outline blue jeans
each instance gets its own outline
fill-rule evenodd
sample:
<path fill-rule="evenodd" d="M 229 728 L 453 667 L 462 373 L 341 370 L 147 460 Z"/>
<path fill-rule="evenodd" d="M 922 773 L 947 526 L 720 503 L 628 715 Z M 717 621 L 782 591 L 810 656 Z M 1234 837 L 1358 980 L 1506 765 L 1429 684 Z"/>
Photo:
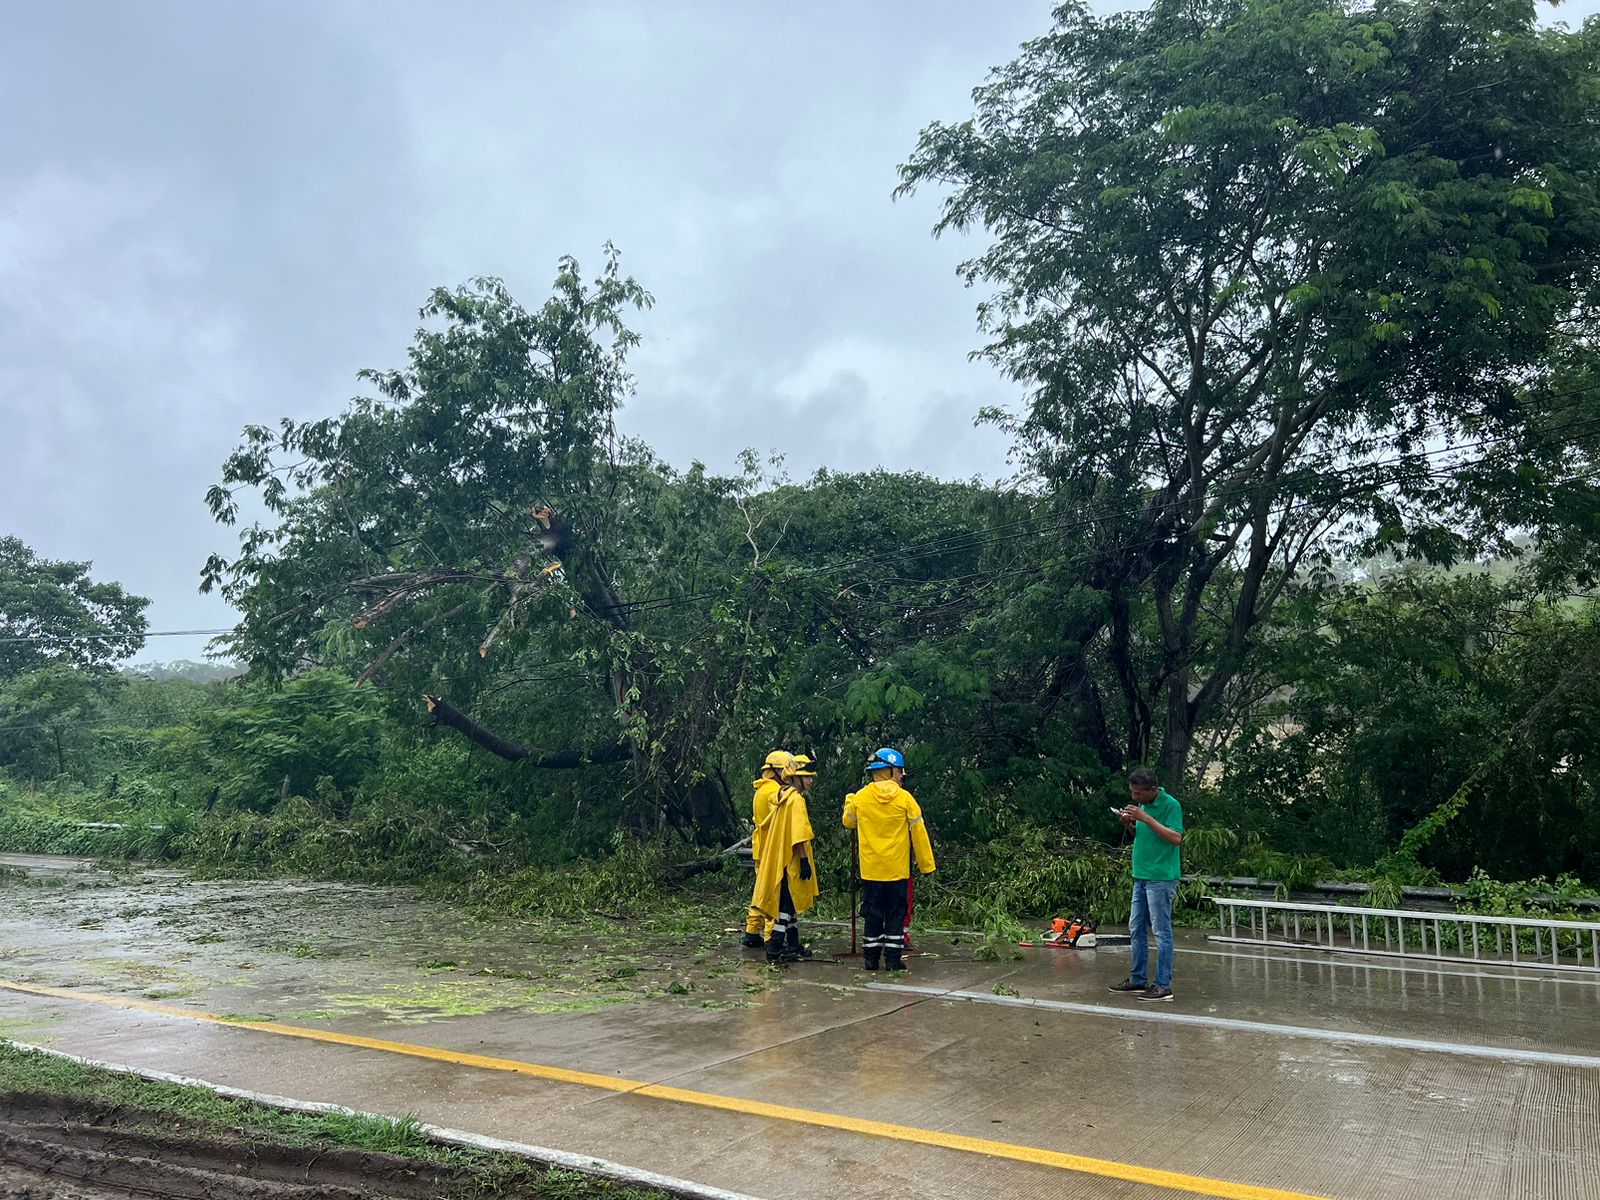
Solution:
<path fill-rule="evenodd" d="M 1174 961 L 1172 910 L 1178 881 L 1137 880 L 1133 882 L 1130 928 L 1132 959 L 1130 978 L 1133 983 L 1144 986 L 1148 981 L 1148 931 L 1153 926 L 1157 945 L 1156 985 L 1165 988 L 1171 987 Z"/>

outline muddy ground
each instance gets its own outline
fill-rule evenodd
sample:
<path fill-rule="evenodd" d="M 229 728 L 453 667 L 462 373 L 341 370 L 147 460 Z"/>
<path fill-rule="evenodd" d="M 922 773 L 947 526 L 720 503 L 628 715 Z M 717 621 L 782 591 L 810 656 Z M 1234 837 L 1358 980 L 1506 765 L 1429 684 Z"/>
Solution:
<path fill-rule="evenodd" d="M 574 1177 L 569 1173 L 445 1168 L 397 1155 L 325 1146 L 289 1146 L 244 1126 L 232 1128 L 184 1119 L 165 1112 L 30 1093 L 0 1094 L 0 1197 L 31 1200 L 149 1200 L 430 1200 L 441 1197 L 572 1198 L 665 1199 L 663 1193 L 638 1191 Z"/>
<path fill-rule="evenodd" d="M 204 880 L 174 870 L 98 866 L 85 860 L 29 858 L 26 868 L 0 863 L 0 973 L 14 980 L 175 1003 L 235 1018 L 319 1025 L 351 1017 L 391 1027 L 498 1013 L 576 1013 L 632 1004 L 704 1011 L 743 1008 L 783 982 L 758 954 L 732 958 L 723 914 L 684 908 L 631 920 L 597 914 L 566 920 L 497 918 L 422 898 L 414 889 L 286 880 Z M 431 1171 L 392 1155 L 278 1144 L 243 1130 L 191 1123 L 136 1108 L 17 1093 L 0 1096 L 0 1197 L 121 1200 L 125 1197 L 386 1197 L 491 1195 L 557 1197 L 646 1195 L 559 1171 L 532 1183 Z M 0 1037 L 47 1047 L 57 1041 L 55 1018 L 0 1020 Z"/>
<path fill-rule="evenodd" d="M 731 959 L 729 923 L 743 916 L 684 907 L 642 916 L 594 914 L 570 920 L 497 918 L 420 897 L 413 889 L 285 880 L 204 880 L 167 870 L 101 870 L 88 863 L 60 860 L 50 872 L 0 867 L 0 902 L 8 914 L 0 970 L 15 980 L 182 1003 L 232 1018 L 308 1024 L 360 1015 L 396 1025 L 509 1010 L 530 1014 L 586 1011 L 639 1003 L 716 1010 L 744 1008 L 783 982 L 755 953 Z M 48 1030 L 0 1025 L 0 1035 L 38 1043 Z M 838 942 L 839 931 L 827 930 L 823 942 Z"/>

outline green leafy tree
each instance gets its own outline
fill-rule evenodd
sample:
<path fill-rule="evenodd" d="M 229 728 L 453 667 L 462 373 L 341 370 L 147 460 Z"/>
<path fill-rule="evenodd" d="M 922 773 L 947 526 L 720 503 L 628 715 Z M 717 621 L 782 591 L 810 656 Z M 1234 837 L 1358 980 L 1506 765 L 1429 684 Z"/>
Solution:
<path fill-rule="evenodd" d="M 89 671 L 105 671 L 140 650 L 147 627 L 144 612 L 150 601 L 127 593 L 117 582 L 96 583 L 89 578 L 90 562 L 47 561 L 14 536 L 0 539 L 0 680 L 13 678 L 27 671 L 59 663 Z"/>
<path fill-rule="evenodd" d="M 840 700 L 851 679 L 911 641 L 961 630 L 970 610 L 988 490 L 908 474 L 820 475 L 802 486 L 751 454 L 736 476 L 674 470 L 615 433 L 615 412 L 631 387 L 623 362 L 635 339 L 623 318 L 649 298 L 612 259 L 592 282 L 564 260 L 549 301 L 527 310 L 493 280 L 432 294 L 406 370 L 366 375 L 378 392 L 335 419 L 250 428 L 209 499 L 220 521 L 235 520 L 237 491 L 257 489 L 268 517 L 241 530 L 238 554 L 211 559 L 204 574 L 245 616 L 229 646 L 265 676 L 284 676 L 313 665 L 339 669 L 384 692 L 402 718 L 425 696 L 431 721 L 509 765 L 490 787 L 498 815 L 553 841 L 594 844 L 619 824 L 713 840 L 735 831 L 744 814 L 747 773 L 772 744 L 818 747 L 840 734 Z"/>
<path fill-rule="evenodd" d="M 337 794 L 353 793 L 380 760 L 385 725 L 374 694 L 357 690 L 349 679 L 333 671 L 315 670 L 287 682 L 280 691 L 266 688 L 222 689 L 226 700 L 201 716 L 198 723 L 224 799 L 239 808 L 268 809 L 289 795 L 309 797 L 317 793 L 319 780 L 327 779 Z"/>
<path fill-rule="evenodd" d="M 0 683 L 0 765 L 13 765 L 30 774 L 65 776 L 69 769 L 69 750 L 76 759 L 78 749 L 93 741 L 92 725 L 105 713 L 108 703 L 124 681 L 112 674 L 85 670 L 63 663 L 51 663 Z"/>
<path fill-rule="evenodd" d="M 364 373 L 377 392 L 338 418 L 251 428 L 207 498 L 218 521 L 234 522 L 238 488 L 257 488 L 269 519 L 245 527 L 235 557 L 212 556 L 202 586 L 219 589 L 244 615 L 231 647 L 257 669 L 277 674 L 309 661 L 347 665 L 361 679 L 424 685 L 435 716 L 501 756 L 553 767 L 624 756 L 617 729 L 582 728 L 597 746 L 535 753 L 478 725 L 438 692 L 450 671 L 471 675 L 471 660 L 518 649 L 517 629 L 582 613 L 589 619 L 562 647 L 564 660 L 581 654 L 590 673 L 604 677 L 618 721 L 641 695 L 629 619 L 604 556 L 605 534 L 619 519 L 619 485 L 629 470 L 648 470 L 644 454 L 617 436 L 613 414 L 630 384 L 622 363 L 635 337 L 623 324 L 625 309 L 649 304 L 648 294 L 620 273 L 614 254 L 592 286 L 564 259 L 552 298 L 539 310 L 524 309 L 496 279 L 432 293 L 406 370 Z M 408 657 L 422 668 L 406 675 Z M 565 721 L 562 736 L 579 733 Z"/>
<path fill-rule="evenodd" d="M 228 689 L 177 675 L 153 679 L 142 670 L 122 673 L 124 683 L 115 692 L 102 718 L 92 760 L 108 809 L 115 811 L 117 801 L 132 809 L 175 798 L 188 803 L 203 799 L 213 805 L 222 792 L 219 781 L 223 775 L 202 731 L 204 720 L 214 709 L 231 703 Z"/>
<path fill-rule="evenodd" d="M 1476 571 L 1453 575 L 1413 571 L 1390 575 L 1378 588 L 1357 583 L 1282 609 L 1268 628 L 1264 658 L 1276 692 L 1226 754 L 1221 801 L 1227 820 L 1261 833 L 1279 850 L 1326 856 L 1343 865 L 1366 865 L 1404 846 L 1407 855 L 1449 879 L 1464 879 L 1478 866 L 1503 879 L 1570 872 L 1600 879 L 1600 794 L 1592 749 L 1600 735 L 1600 692 L 1587 666 L 1600 651 L 1600 631 L 1592 601 L 1561 601 L 1518 580 Z"/>
<path fill-rule="evenodd" d="M 844 597 L 816 558 L 856 559 L 852 584 L 883 570 L 885 542 L 957 534 L 973 520 L 954 500 L 971 490 L 908 476 L 821 477 L 810 491 L 768 476 L 753 456 L 738 477 L 674 471 L 615 432 L 615 412 L 632 385 L 623 362 L 635 340 L 623 318 L 650 298 L 611 258 L 592 282 L 565 259 L 548 302 L 528 310 L 492 279 L 432 294 L 405 370 L 367 373 L 377 392 L 334 419 L 249 428 L 209 499 L 219 521 L 234 521 L 239 489 L 256 489 L 268 516 L 243 528 L 237 554 L 208 562 L 203 584 L 220 589 L 244 616 L 229 646 L 259 672 L 278 677 L 312 664 L 337 668 L 386 691 L 401 714 L 424 696 L 432 720 L 514 767 L 524 808 L 592 813 L 605 820 L 717 838 L 737 825 L 752 741 L 798 736 L 832 715 L 806 700 L 878 653 L 868 634 L 894 612 L 893 588 L 922 589 L 937 558 L 923 557 L 907 578 Z M 957 538 L 955 561 L 974 553 L 970 538 Z M 916 627 L 914 612 L 894 623 Z"/>
<path fill-rule="evenodd" d="M 1057 507 L 1063 552 L 1075 558 L 1077 578 L 1103 598 L 1104 617 L 1083 643 L 1103 646 L 1130 760 L 1158 760 L 1170 778 L 1185 772 L 1196 732 L 1213 719 L 1284 591 L 1354 540 L 1444 562 L 1505 537 L 1508 518 L 1544 535 L 1581 512 L 1592 527 L 1597 417 L 1592 376 L 1600 238 L 1597 37 L 1538 27 L 1532 3 L 1388 0 L 1362 7 L 1327 0 L 1158 0 L 1147 9 L 1100 17 L 1079 3 L 1058 8 L 1055 27 L 979 87 L 970 121 L 929 126 L 902 172 L 904 191 L 935 183 L 949 188 L 938 230 L 987 228 L 994 242 L 964 270 L 994 292 L 979 308 L 990 360 L 1031 389 L 1026 412 L 1010 426 Z M 1107 687 L 1092 671 L 1083 682 L 1095 694 Z"/>

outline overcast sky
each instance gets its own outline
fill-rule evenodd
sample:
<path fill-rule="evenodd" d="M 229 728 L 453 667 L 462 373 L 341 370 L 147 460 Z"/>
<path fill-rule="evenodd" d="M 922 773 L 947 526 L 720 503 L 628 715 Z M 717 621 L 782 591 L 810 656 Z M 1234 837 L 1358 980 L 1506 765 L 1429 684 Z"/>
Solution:
<path fill-rule="evenodd" d="M 639 385 L 623 424 L 675 464 L 729 469 L 739 448 L 785 449 L 793 473 L 887 465 L 954 477 L 1005 475 L 1005 442 L 971 421 L 980 405 L 1015 400 L 1016 390 L 966 354 L 977 345 L 973 301 L 953 270 L 974 245 L 931 239 L 935 196 L 891 202 L 896 170 L 928 121 L 968 115 L 970 88 L 1049 24 L 1049 0 L 764 4 L 678 1 L 214 4 L 105 1 L 10 6 L 0 54 L 0 527 L 52 558 L 93 559 L 96 574 L 153 598 L 153 630 L 229 625 L 227 607 L 196 592 L 198 569 L 210 550 L 231 550 L 234 535 L 212 524 L 201 499 L 245 423 L 335 414 L 357 389 L 357 369 L 400 365 L 428 288 L 498 274 L 529 304 L 546 295 L 557 257 L 570 252 L 593 271 L 608 238 L 657 300 L 632 363 Z M 204 639 L 160 639 L 141 658 L 199 657 Z M 1574 25 L 1600 2 L 1563 6 Z"/>

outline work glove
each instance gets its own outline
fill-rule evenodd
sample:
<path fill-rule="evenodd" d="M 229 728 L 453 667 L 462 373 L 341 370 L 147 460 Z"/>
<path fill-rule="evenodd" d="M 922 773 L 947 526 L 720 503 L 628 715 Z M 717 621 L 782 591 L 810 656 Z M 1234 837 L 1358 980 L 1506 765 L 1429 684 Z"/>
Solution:
<path fill-rule="evenodd" d="M 799 868 L 799 876 L 802 881 L 809 881 L 812 876 L 811 864 L 807 858 L 801 858 Z"/>

